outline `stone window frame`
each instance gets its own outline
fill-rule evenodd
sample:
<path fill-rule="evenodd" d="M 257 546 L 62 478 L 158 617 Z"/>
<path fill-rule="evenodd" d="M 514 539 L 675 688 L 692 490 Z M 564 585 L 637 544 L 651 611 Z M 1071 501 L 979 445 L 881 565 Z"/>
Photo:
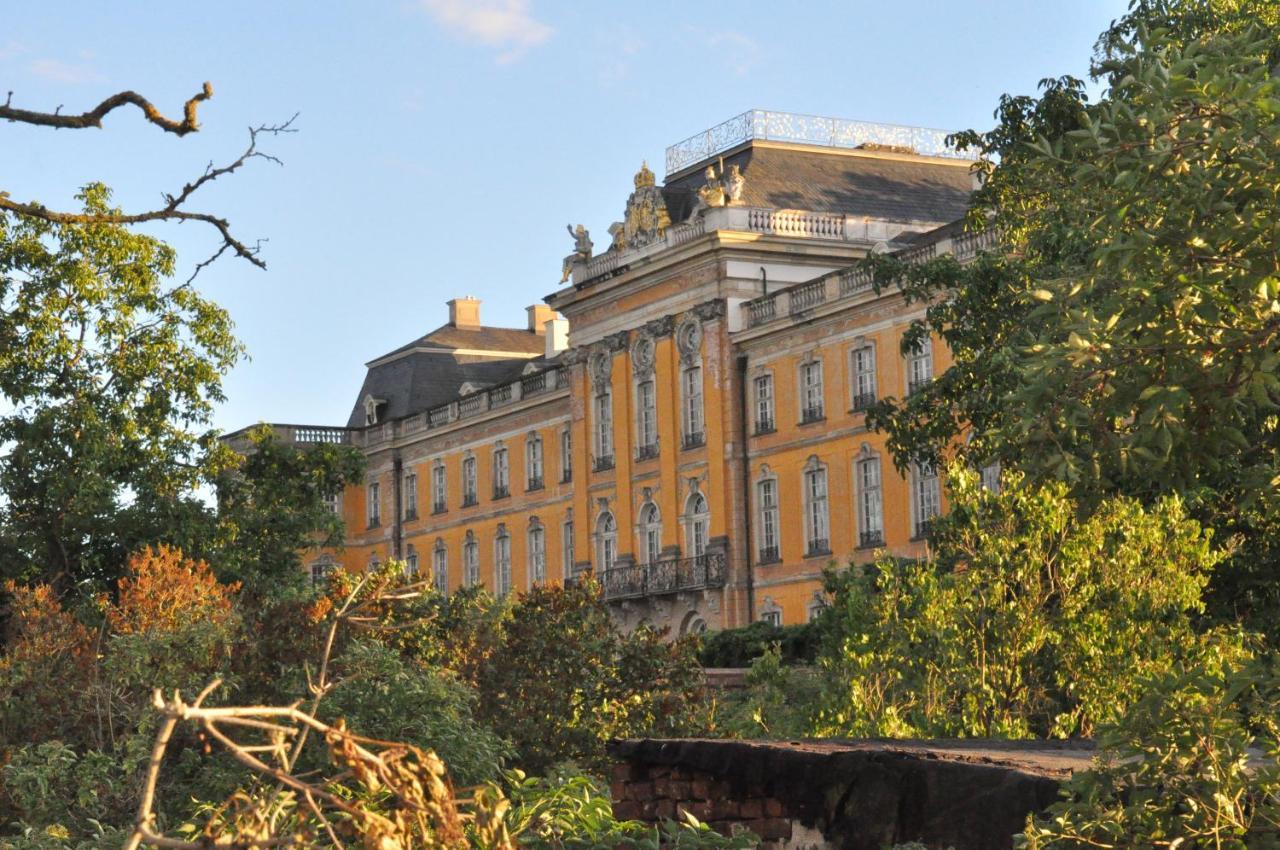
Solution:
<path fill-rule="evenodd" d="M 703 365 L 700 361 L 681 365 L 679 384 L 680 390 L 682 443 L 685 448 L 696 448 L 706 444 L 705 390 Z"/>
<path fill-rule="evenodd" d="M 923 540 L 929 536 L 931 523 L 941 512 L 942 507 L 940 478 L 936 465 L 913 462 L 910 467 L 910 510 L 912 522 L 912 540 Z"/>
<path fill-rule="evenodd" d="M 710 539 L 711 511 L 709 500 L 700 488 L 694 488 L 686 498 L 681 522 L 684 527 L 686 557 L 697 558 L 707 554 Z M 699 502 L 702 506 L 703 510 L 694 510 Z"/>
<path fill-rule="evenodd" d="M 659 443 L 659 431 L 656 375 L 650 374 L 636 379 L 634 383 L 634 390 L 636 402 L 635 417 L 637 459 L 647 459 L 656 455 Z M 645 407 L 643 388 L 648 388 L 651 404 Z M 643 454 L 647 451 L 652 453 Z"/>
<path fill-rule="evenodd" d="M 366 507 L 367 527 L 371 529 L 380 527 L 381 511 L 381 502 L 380 481 L 374 480 L 366 483 Z"/>
<path fill-rule="evenodd" d="M 641 563 L 648 565 L 656 564 L 661 560 L 663 547 L 662 540 L 662 519 L 660 507 L 650 498 L 643 502 L 638 513 L 637 526 L 637 536 L 641 544 Z M 656 546 L 653 544 L 656 535 Z"/>
<path fill-rule="evenodd" d="M 782 534 L 780 488 L 779 477 L 765 463 L 754 482 L 753 490 L 755 513 L 757 520 L 756 538 L 755 542 L 757 565 L 765 565 L 781 563 L 781 538 Z M 772 525 L 767 521 L 763 493 L 763 488 L 765 484 L 772 485 L 773 492 L 772 515 Z M 772 546 L 767 539 L 766 532 L 772 526 L 773 535 Z"/>
<path fill-rule="evenodd" d="M 403 510 L 403 520 L 415 520 L 418 515 L 418 505 L 417 476 L 416 469 L 411 468 L 403 473 L 402 478 Z"/>
<path fill-rule="evenodd" d="M 851 413 L 863 412 L 868 405 L 879 398 L 879 356 L 875 340 L 863 338 L 855 341 L 848 351 L 847 359 L 849 380 L 848 379 L 849 407 Z M 858 366 L 858 356 L 864 352 L 868 352 L 870 357 L 870 371 L 860 370 Z M 859 385 L 859 378 L 863 375 L 869 375 L 870 383 L 869 389 L 863 390 Z"/>
<path fill-rule="evenodd" d="M 908 397 L 933 381 L 935 374 L 932 336 L 926 336 L 915 346 L 903 352 L 905 362 L 904 377 L 904 397 Z M 920 370 L 921 374 L 917 375 L 917 364 L 925 364 L 928 368 Z"/>
<path fill-rule="evenodd" d="M 463 455 L 461 462 L 461 484 L 462 506 L 467 507 L 478 504 L 478 461 L 474 453 L 468 450 Z"/>
<path fill-rule="evenodd" d="M 613 411 L 612 389 L 608 387 L 603 387 L 596 392 L 593 398 L 592 415 L 595 455 L 598 464 L 604 464 L 607 459 L 611 463 L 614 456 Z"/>
<path fill-rule="evenodd" d="M 563 578 L 566 582 L 576 575 L 576 561 L 574 548 L 574 521 L 572 508 L 568 508 L 561 524 L 561 554 Z"/>
<path fill-rule="evenodd" d="M 545 457 L 544 444 L 540 433 L 536 430 L 528 433 L 525 439 L 525 457 L 526 491 L 539 490 L 545 486 Z"/>
<path fill-rule="evenodd" d="M 448 548 L 442 537 L 437 537 L 432 550 L 432 582 L 437 592 L 444 596 L 448 596 Z"/>
<path fill-rule="evenodd" d="M 540 584 L 545 584 L 547 580 L 546 545 L 546 530 L 543 524 L 537 516 L 530 516 L 526 535 L 527 585 L 531 588 Z M 535 540 L 539 541 L 536 546 Z"/>
<path fill-rule="evenodd" d="M 572 472 L 573 468 L 572 457 L 572 427 L 566 424 L 560 431 L 560 449 L 561 483 L 568 483 L 572 481 Z"/>
<path fill-rule="evenodd" d="M 509 497 L 511 490 L 511 466 L 509 449 L 501 439 L 494 444 L 491 450 L 491 479 L 494 500 Z"/>
<path fill-rule="evenodd" d="M 615 515 L 607 506 L 598 513 L 594 529 L 595 544 L 597 559 L 597 572 L 602 578 L 606 571 L 616 567 L 618 556 L 618 529 Z"/>
<path fill-rule="evenodd" d="M 827 557 L 831 556 L 830 485 L 829 466 L 816 455 L 810 455 L 802 471 L 802 503 L 804 511 L 805 558 Z M 814 496 L 816 488 L 811 485 L 811 481 L 822 481 L 821 497 Z M 817 510 L 819 499 L 821 504 L 821 513 Z"/>
<path fill-rule="evenodd" d="M 448 508 L 447 489 L 447 468 L 443 459 L 436 459 L 432 464 L 432 508 L 433 514 L 439 514 L 447 512 Z"/>
<path fill-rule="evenodd" d="M 509 595 L 512 589 L 512 540 L 505 523 L 499 523 L 494 536 L 494 558 L 493 562 L 494 578 L 494 586 L 493 590 L 495 598 L 502 599 Z"/>
<path fill-rule="evenodd" d="M 406 548 L 406 554 L 404 570 L 404 575 L 407 582 L 412 583 L 416 582 L 419 570 L 419 558 L 415 544 L 409 543 Z"/>
<path fill-rule="evenodd" d="M 479 542 L 473 530 L 468 529 L 464 536 L 462 555 L 462 565 L 463 569 L 462 582 L 462 587 L 473 587 L 480 584 L 480 571 Z"/>
<path fill-rule="evenodd" d="M 884 507 L 884 474 L 883 455 L 864 442 L 859 452 L 854 458 L 852 471 L 855 514 L 855 523 L 858 533 L 858 548 L 864 549 L 883 547 L 885 540 Z M 867 487 L 864 469 L 875 469 L 876 484 L 875 491 L 878 495 L 876 528 L 871 526 L 867 501 Z"/>
<path fill-rule="evenodd" d="M 751 396 L 751 407 L 753 414 L 753 431 L 756 436 L 775 432 L 777 427 L 777 392 L 776 379 L 773 370 L 769 368 L 758 368 L 751 376 L 750 390 Z M 768 394 L 767 405 L 762 404 L 762 399 L 759 389 L 762 381 L 768 388 Z M 767 417 L 762 415 L 762 410 L 767 407 Z"/>
<path fill-rule="evenodd" d="M 796 381 L 797 422 L 802 425 L 825 421 L 826 416 L 825 381 L 825 365 L 822 355 L 817 352 L 810 352 L 801 358 L 796 364 Z M 816 391 L 817 407 L 811 404 L 811 386 L 809 378 L 811 368 L 816 368 Z"/>

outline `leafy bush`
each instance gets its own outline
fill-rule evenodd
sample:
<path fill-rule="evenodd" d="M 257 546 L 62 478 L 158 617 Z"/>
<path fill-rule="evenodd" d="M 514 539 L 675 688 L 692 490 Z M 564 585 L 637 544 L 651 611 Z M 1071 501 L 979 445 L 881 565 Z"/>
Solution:
<path fill-rule="evenodd" d="M 812 663 L 816 658 L 820 642 L 819 626 L 817 622 L 785 626 L 776 626 L 763 621 L 757 621 L 742 627 L 712 632 L 702 635 L 699 658 L 704 667 L 740 668 L 749 666 L 753 660 L 762 656 L 772 646 L 776 645 L 783 661 L 787 663 Z"/>
<path fill-rule="evenodd" d="M 938 522 L 932 558 L 918 562 L 882 559 L 870 569 L 828 574 L 830 641 L 820 659 L 829 685 L 818 730 L 829 734 L 909 736 L 1045 736 L 1090 735 L 1099 722 L 1114 719 L 1141 695 L 1143 679 L 1166 672 L 1175 659 L 1193 652 L 1199 641 L 1192 622 L 1211 568 L 1221 557 L 1197 523 L 1187 519 L 1178 499 L 1166 499 L 1147 510 L 1131 499 L 1111 498 L 1083 517 L 1063 484 L 1030 487 L 1011 474 L 999 495 L 982 489 L 976 474 L 956 466 L 949 475 L 952 513 Z"/>
<path fill-rule="evenodd" d="M 1207 652 L 1193 663 L 1182 664 L 1159 679 L 1120 722 L 1102 729 L 1097 767 L 1078 774 L 1064 785 L 1063 798 L 1044 817 L 1031 819 L 1017 846 L 1030 850 L 1109 847 L 1212 847 L 1236 850 L 1280 846 L 1280 743 L 1276 732 L 1280 709 L 1280 677 L 1257 662 L 1241 666 L 1236 648 L 1228 645 L 1222 653 Z"/>
<path fill-rule="evenodd" d="M 714 730 L 717 734 L 733 737 L 801 738 L 811 734 L 822 691 L 822 681 L 814 667 L 785 664 L 780 646 L 776 644 L 765 648 L 764 653 L 752 661 L 744 689 L 725 692 L 716 708 Z"/>

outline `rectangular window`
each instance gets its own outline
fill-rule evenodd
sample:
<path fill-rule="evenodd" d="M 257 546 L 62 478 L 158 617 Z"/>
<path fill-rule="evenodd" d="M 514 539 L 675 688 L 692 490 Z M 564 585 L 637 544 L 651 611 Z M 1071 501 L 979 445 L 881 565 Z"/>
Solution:
<path fill-rule="evenodd" d="M 856 461 L 855 473 L 858 498 L 859 546 L 869 548 L 883 545 L 883 509 L 880 460 L 877 456 Z"/>
<path fill-rule="evenodd" d="M 761 616 L 761 621 L 775 627 L 781 627 L 782 623 L 782 615 L 780 611 L 764 611 Z"/>
<path fill-rule="evenodd" d="M 373 482 L 368 485 L 367 492 L 367 511 L 368 527 L 373 528 L 380 525 L 380 486 L 378 482 Z"/>
<path fill-rule="evenodd" d="M 980 468 L 980 481 L 983 488 L 991 492 L 996 493 L 1000 493 L 1000 485 L 1001 465 L 999 461 L 995 461 Z"/>
<path fill-rule="evenodd" d="M 686 447 L 695 447 L 703 445 L 705 440 L 704 426 L 701 366 L 693 366 L 685 369 L 683 373 L 682 384 L 684 404 L 684 434 Z"/>
<path fill-rule="evenodd" d="M 910 350 L 908 368 L 908 394 L 913 394 L 921 389 L 931 381 L 933 376 L 932 346 L 930 341 L 927 337 L 918 343 Z"/>
<path fill-rule="evenodd" d="M 403 498 L 404 514 L 406 520 L 417 518 L 418 501 L 416 473 L 409 473 L 404 476 L 403 482 L 404 490 Z"/>
<path fill-rule="evenodd" d="M 464 544 L 463 550 L 464 586 L 471 587 L 477 585 L 479 581 L 479 545 L 473 540 Z"/>
<path fill-rule="evenodd" d="M 655 383 L 651 380 L 641 381 L 637 386 L 637 432 L 638 454 L 639 460 L 657 456 L 657 428 Z"/>
<path fill-rule="evenodd" d="M 322 586 L 327 581 L 329 573 L 329 564 L 322 562 L 312 563 L 310 570 L 312 587 Z"/>
<path fill-rule="evenodd" d="M 757 484 L 757 496 L 760 519 L 759 542 L 759 553 L 758 560 L 761 565 L 780 562 L 779 525 L 777 483 L 775 479 L 764 479 Z"/>
<path fill-rule="evenodd" d="M 574 528 L 572 520 L 563 523 L 562 545 L 563 577 L 567 581 L 575 577 Z"/>
<path fill-rule="evenodd" d="M 595 403 L 596 469 L 601 470 L 613 468 L 612 411 L 611 393 L 607 391 L 596 396 Z"/>
<path fill-rule="evenodd" d="M 567 483 L 572 480 L 572 437 L 570 428 L 565 428 L 561 434 L 560 446 L 561 452 L 561 483 Z"/>
<path fill-rule="evenodd" d="M 775 431 L 774 398 L 773 374 L 765 374 L 755 378 L 753 383 L 756 415 L 756 421 L 755 430 L 758 435 Z"/>
<path fill-rule="evenodd" d="M 342 490 L 336 490 L 326 493 L 323 498 L 326 508 L 334 514 L 341 514 L 342 502 Z"/>
<path fill-rule="evenodd" d="M 807 554 L 811 556 L 830 553 L 827 475 L 826 469 L 820 467 L 806 471 L 804 475 L 807 543 Z"/>
<path fill-rule="evenodd" d="M 866 346 L 853 351 L 851 355 L 852 391 L 852 403 L 851 408 L 854 412 L 863 410 L 872 404 L 876 399 L 877 394 L 876 377 L 876 360 L 874 347 Z"/>
<path fill-rule="evenodd" d="M 476 459 L 472 457 L 465 457 L 462 463 L 462 473 L 463 507 L 471 506 L 478 504 L 477 485 L 477 472 Z"/>
<path fill-rule="evenodd" d="M 510 489 L 510 481 L 509 458 L 508 450 L 504 448 L 494 450 L 492 458 L 493 466 L 493 499 L 503 498 L 509 495 Z"/>
<path fill-rule="evenodd" d="M 406 557 L 405 574 L 406 579 L 410 582 L 417 582 L 419 567 L 419 560 L 415 545 L 409 544 Z"/>
<path fill-rule="evenodd" d="M 433 469 L 432 495 L 433 499 L 433 513 L 444 513 L 447 509 L 446 480 L 446 471 L 443 462 L 437 462 Z"/>
<path fill-rule="evenodd" d="M 936 470 L 931 464 L 918 464 L 914 470 L 914 480 L 915 538 L 927 537 L 931 528 L 933 519 L 940 513 L 940 487 Z"/>
<path fill-rule="evenodd" d="M 822 366 L 821 361 L 815 360 L 802 364 L 801 369 L 802 399 L 802 424 L 822 420 L 824 416 L 824 400 Z"/>
<path fill-rule="evenodd" d="M 503 598 L 509 594 L 511 587 L 511 550 L 510 537 L 506 534 L 501 534 L 495 540 L 495 582 L 494 593 L 499 598 Z"/>
<path fill-rule="evenodd" d="M 528 571 L 530 584 L 543 584 L 546 579 L 546 565 L 545 534 L 541 526 L 530 529 L 528 537 Z"/>
<path fill-rule="evenodd" d="M 531 435 L 526 442 L 526 459 L 527 489 L 531 490 L 542 489 L 544 480 L 543 463 L 543 448 L 541 438 L 536 435 Z"/>
<path fill-rule="evenodd" d="M 436 591 L 442 595 L 448 595 L 448 576 L 447 551 L 443 545 L 438 545 L 433 552 L 433 580 Z"/>

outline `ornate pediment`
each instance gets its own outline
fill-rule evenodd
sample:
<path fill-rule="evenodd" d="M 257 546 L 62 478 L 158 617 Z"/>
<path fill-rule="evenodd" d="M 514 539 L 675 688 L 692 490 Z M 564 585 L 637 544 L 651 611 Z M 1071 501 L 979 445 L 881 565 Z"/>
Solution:
<path fill-rule="evenodd" d="M 615 233 L 614 247 L 621 249 L 643 247 L 663 237 L 671 221 L 661 190 L 656 187 L 654 174 L 644 163 L 634 178 L 635 189 L 628 199 L 620 240 Z"/>

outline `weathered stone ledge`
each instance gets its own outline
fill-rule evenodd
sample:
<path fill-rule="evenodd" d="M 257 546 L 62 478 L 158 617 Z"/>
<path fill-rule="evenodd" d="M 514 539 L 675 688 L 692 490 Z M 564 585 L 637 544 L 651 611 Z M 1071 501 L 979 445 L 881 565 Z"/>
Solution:
<path fill-rule="evenodd" d="M 611 742 L 609 751 L 618 762 L 611 787 L 617 817 L 656 821 L 687 811 L 725 833 L 745 827 L 759 834 L 769 848 L 833 848 L 875 850 L 908 840 L 955 850 L 1009 848 L 1031 812 L 1039 812 L 1057 799 L 1060 781 L 1089 766 L 1093 753 L 1092 743 L 976 740 L 914 741 L 892 740 L 815 740 L 799 742 L 734 741 L 701 739 L 643 739 Z"/>

